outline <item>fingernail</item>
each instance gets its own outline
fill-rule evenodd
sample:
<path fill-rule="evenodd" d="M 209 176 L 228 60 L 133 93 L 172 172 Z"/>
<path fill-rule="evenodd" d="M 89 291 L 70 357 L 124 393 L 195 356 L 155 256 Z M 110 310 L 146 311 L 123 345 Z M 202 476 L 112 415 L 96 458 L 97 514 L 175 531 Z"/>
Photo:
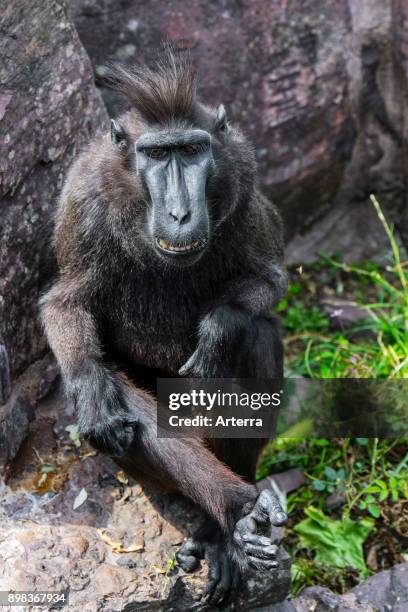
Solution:
<path fill-rule="evenodd" d="M 285 513 L 281 512 L 278 512 L 276 516 L 277 520 L 280 522 L 286 521 L 287 517 Z"/>

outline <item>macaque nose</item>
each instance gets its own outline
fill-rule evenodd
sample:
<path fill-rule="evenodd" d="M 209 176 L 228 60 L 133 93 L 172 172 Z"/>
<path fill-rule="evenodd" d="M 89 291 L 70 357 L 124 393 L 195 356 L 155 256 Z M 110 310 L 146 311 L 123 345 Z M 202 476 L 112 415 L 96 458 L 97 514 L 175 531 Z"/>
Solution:
<path fill-rule="evenodd" d="M 180 224 L 184 223 L 189 220 L 190 216 L 190 211 L 186 209 L 182 208 L 173 208 L 173 209 L 169 211 L 170 216 L 176 221 Z"/>

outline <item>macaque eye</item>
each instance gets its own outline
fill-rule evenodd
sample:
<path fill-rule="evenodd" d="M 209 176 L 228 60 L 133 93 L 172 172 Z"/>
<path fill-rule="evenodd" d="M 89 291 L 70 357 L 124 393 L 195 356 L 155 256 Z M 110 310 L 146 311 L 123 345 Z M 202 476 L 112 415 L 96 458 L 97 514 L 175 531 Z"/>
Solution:
<path fill-rule="evenodd" d="M 156 147 L 158 148 L 154 148 L 146 149 L 145 151 L 146 155 L 151 158 L 158 159 L 164 158 L 167 154 L 167 150 L 164 148 L 160 148 Z"/>
<path fill-rule="evenodd" d="M 198 144 L 188 144 L 180 147 L 180 151 L 184 154 L 189 155 L 195 155 L 203 151 L 203 146 Z"/>

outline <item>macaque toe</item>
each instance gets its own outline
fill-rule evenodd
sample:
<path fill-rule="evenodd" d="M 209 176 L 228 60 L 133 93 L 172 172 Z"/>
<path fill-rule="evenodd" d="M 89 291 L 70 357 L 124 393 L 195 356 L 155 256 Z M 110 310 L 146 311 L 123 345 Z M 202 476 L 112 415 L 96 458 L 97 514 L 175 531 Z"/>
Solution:
<path fill-rule="evenodd" d="M 278 561 L 266 560 L 261 559 L 254 557 L 248 557 L 248 565 L 254 569 L 258 571 L 269 571 L 278 567 L 279 565 Z"/>
<path fill-rule="evenodd" d="M 195 571 L 199 567 L 200 561 L 204 555 L 203 547 L 202 543 L 198 541 L 193 538 L 189 538 L 179 549 L 176 554 L 176 558 L 180 566 L 185 572 L 189 573 Z"/>
<path fill-rule="evenodd" d="M 231 598 L 234 593 L 239 580 L 239 570 L 229 557 L 222 544 L 214 545 L 210 545 L 206 552 L 206 556 L 209 566 L 209 580 L 203 595 L 203 601 L 213 606 L 218 606 L 226 602 L 227 599 Z"/>

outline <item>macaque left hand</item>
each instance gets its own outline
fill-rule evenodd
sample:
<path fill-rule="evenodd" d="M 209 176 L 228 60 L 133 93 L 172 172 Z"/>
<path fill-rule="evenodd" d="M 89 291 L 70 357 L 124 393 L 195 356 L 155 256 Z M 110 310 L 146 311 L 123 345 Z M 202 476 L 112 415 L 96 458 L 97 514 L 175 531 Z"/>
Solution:
<path fill-rule="evenodd" d="M 244 554 L 248 565 L 257 570 L 268 570 L 278 567 L 278 562 L 277 557 L 278 547 L 271 542 L 270 531 L 273 526 L 280 526 L 286 523 L 287 517 L 281 506 L 279 501 L 274 493 L 270 490 L 263 490 L 259 495 L 252 509 L 248 508 L 248 512 L 236 523 L 233 535 L 233 539 L 240 552 Z M 258 532 L 260 531 L 268 534 L 266 536 Z"/>

